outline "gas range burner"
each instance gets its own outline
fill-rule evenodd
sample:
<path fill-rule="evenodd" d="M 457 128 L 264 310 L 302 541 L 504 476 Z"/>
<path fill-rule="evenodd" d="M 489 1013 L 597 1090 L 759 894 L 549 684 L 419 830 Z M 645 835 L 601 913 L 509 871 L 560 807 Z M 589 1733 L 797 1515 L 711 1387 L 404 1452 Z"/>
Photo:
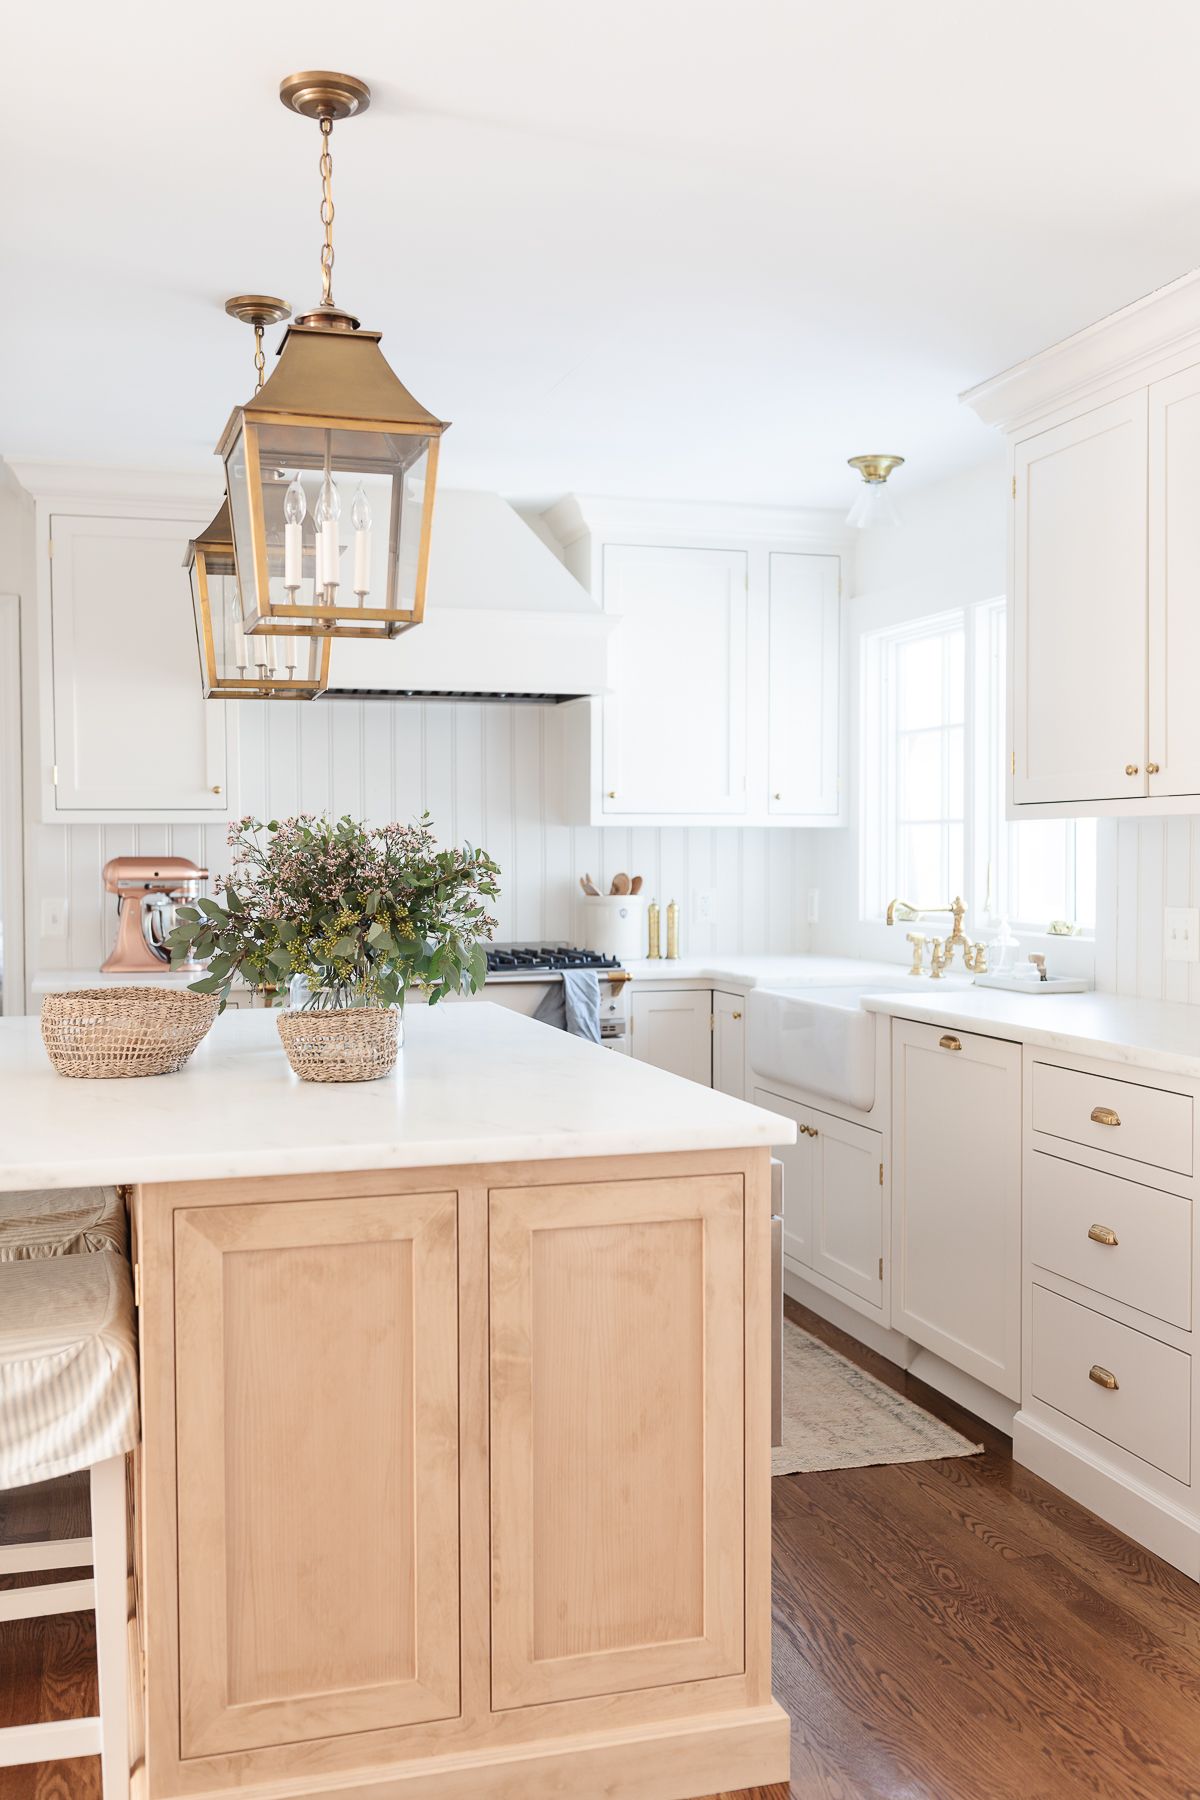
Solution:
<path fill-rule="evenodd" d="M 487 972 L 494 975 L 534 973 L 544 971 L 554 972 L 571 969 L 617 970 L 622 966 L 618 959 L 601 953 L 572 947 L 497 945 L 487 949 Z"/>

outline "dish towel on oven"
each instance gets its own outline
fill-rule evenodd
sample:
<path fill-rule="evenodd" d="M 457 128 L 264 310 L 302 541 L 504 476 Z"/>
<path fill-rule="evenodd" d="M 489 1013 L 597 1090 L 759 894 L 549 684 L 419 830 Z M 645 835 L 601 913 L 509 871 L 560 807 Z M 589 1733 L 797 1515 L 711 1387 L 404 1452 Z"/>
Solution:
<path fill-rule="evenodd" d="M 596 971 L 587 969 L 562 970 L 561 981 L 554 982 L 533 1015 L 538 1020 L 565 1030 L 571 1034 L 599 1044 L 601 1038 L 599 1017 L 600 999 L 599 979 Z"/>

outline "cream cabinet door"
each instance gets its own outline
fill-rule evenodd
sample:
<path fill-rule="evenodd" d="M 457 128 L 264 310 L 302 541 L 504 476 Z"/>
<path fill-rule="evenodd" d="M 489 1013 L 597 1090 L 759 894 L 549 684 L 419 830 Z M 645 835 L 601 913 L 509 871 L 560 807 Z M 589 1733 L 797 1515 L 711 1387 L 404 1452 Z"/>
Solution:
<path fill-rule="evenodd" d="M 634 1057 L 706 1086 L 712 1086 L 713 1066 L 713 1022 L 711 989 L 655 992 L 640 992 L 635 984 L 631 997 L 630 1023 L 631 1027 L 630 1047 Z"/>
<path fill-rule="evenodd" d="M 180 1742 L 184 1759 L 452 1717 L 459 1712 L 457 1198 L 447 1193 L 190 1208 L 175 1214 L 175 1282 Z"/>
<path fill-rule="evenodd" d="M 744 997 L 715 990 L 712 995 L 713 1038 L 712 1043 L 712 1087 L 742 1100 L 745 1096 L 745 1040 Z"/>
<path fill-rule="evenodd" d="M 1019 1044 L 898 1020 L 893 1023 L 892 1326 L 1008 1398 L 1020 1400 L 1021 1053 Z"/>
<path fill-rule="evenodd" d="M 840 561 L 839 557 L 774 552 L 769 557 L 768 774 L 768 813 L 814 816 L 837 814 L 839 806 Z"/>
<path fill-rule="evenodd" d="M 789 1099 L 762 1088 L 753 1091 L 753 1104 L 791 1119 L 799 1127 L 795 1143 L 775 1147 L 773 1154 L 784 1165 L 783 1214 L 784 1218 L 783 1245 L 785 1258 L 804 1267 L 811 1267 L 816 1165 L 815 1141 L 808 1127 L 810 1112 Z"/>
<path fill-rule="evenodd" d="M 747 811 L 747 556 L 740 551 L 607 545 L 603 553 L 603 610 L 621 619 L 609 643 L 609 692 L 603 702 L 603 808 L 605 815 L 740 815 Z"/>
<path fill-rule="evenodd" d="M 1148 752 L 1150 795 L 1200 795 L 1200 708 L 1196 703 L 1196 671 L 1200 664 L 1200 516 L 1195 500 L 1200 488 L 1200 367 L 1194 367 L 1149 387 L 1149 651 L 1150 663 Z"/>
<path fill-rule="evenodd" d="M 493 1190 L 490 1201 L 492 1700 L 498 1711 L 737 1673 L 744 1669 L 744 1195 L 740 1173 Z"/>
<path fill-rule="evenodd" d="M 1140 797 L 1146 793 L 1147 693 L 1147 398 L 1145 389 L 1016 444 L 1012 646 L 1014 795 L 1015 804 Z"/>
<path fill-rule="evenodd" d="M 81 812 L 136 821 L 143 814 L 220 817 L 228 812 L 225 703 L 203 699 L 196 640 L 183 560 L 187 542 L 206 521 L 61 516 L 51 519 L 51 583 L 55 805 L 57 812 Z"/>
<path fill-rule="evenodd" d="M 875 1314 L 884 1312 L 884 1195 L 881 1133 L 815 1110 L 806 1113 L 805 1122 L 812 1137 L 813 1155 L 811 1267 L 828 1281 L 869 1306 Z"/>

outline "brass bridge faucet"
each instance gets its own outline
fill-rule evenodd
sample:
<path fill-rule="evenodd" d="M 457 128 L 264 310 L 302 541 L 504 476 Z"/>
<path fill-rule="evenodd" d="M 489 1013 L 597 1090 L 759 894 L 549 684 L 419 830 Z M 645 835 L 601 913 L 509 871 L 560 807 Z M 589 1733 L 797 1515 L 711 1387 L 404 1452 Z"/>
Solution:
<path fill-rule="evenodd" d="M 954 926 L 944 940 L 935 937 L 932 941 L 930 977 L 934 979 L 940 978 L 945 968 L 952 967 L 956 949 L 961 949 L 964 969 L 972 973 L 985 973 L 987 969 L 986 946 L 981 943 L 972 944 L 963 928 L 967 904 L 957 895 L 950 903 L 931 907 L 917 907 L 896 896 L 887 906 L 886 922 L 889 927 L 898 922 L 910 923 L 927 916 L 951 914 Z M 913 963 L 910 972 L 915 975 L 922 973 L 922 952 L 925 939 L 919 934 L 909 932 L 908 940 L 914 947 Z"/>

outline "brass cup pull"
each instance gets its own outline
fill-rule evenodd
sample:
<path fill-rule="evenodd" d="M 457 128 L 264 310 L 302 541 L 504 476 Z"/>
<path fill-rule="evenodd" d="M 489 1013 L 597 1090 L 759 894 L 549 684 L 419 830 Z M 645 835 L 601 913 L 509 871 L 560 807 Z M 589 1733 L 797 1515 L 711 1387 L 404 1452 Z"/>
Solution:
<path fill-rule="evenodd" d="M 944 1034 L 939 1039 L 939 1047 L 951 1051 L 961 1051 L 962 1045 L 959 1038 L 951 1034 Z"/>
<path fill-rule="evenodd" d="M 1135 776 L 1139 773 L 1139 769 L 1138 765 L 1130 764 L 1126 764 L 1125 769 L 1126 775 L 1131 777 Z"/>
<path fill-rule="evenodd" d="M 1087 1235 L 1089 1239 L 1105 1246 L 1116 1247 L 1119 1241 L 1114 1231 L 1109 1227 L 1099 1224 L 1092 1224 L 1089 1229 Z"/>
<path fill-rule="evenodd" d="M 1091 1121 L 1099 1125 L 1111 1127 L 1118 1127 L 1122 1123 L 1119 1114 L 1111 1107 L 1100 1105 L 1093 1108 L 1090 1114 Z"/>
<path fill-rule="evenodd" d="M 1094 1363 L 1089 1370 L 1089 1379 L 1094 1383 L 1109 1391 L 1117 1391 L 1120 1383 L 1112 1372 L 1100 1365 Z"/>

